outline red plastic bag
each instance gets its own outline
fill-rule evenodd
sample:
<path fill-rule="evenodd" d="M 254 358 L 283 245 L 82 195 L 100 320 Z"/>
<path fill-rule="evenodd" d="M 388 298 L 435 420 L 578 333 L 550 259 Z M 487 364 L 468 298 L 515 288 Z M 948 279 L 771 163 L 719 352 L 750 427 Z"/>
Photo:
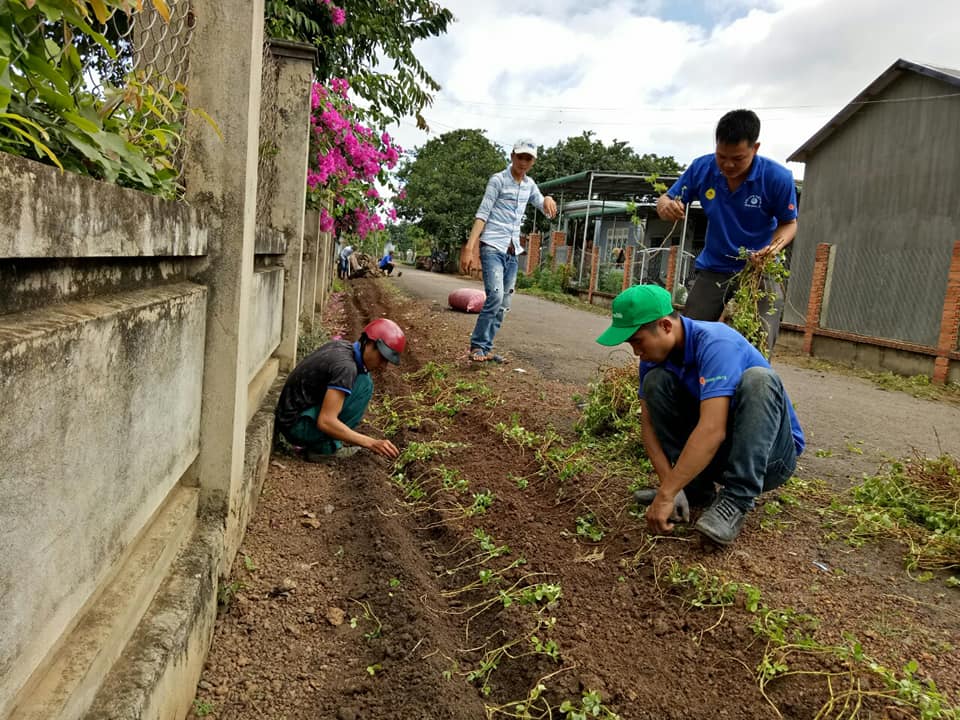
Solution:
<path fill-rule="evenodd" d="M 448 297 L 448 303 L 453 309 L 463 311 L 469 313 L 479 313 L 486 299 L 485 293 L 481 290 L 470 288 L 461 288 L 450 293 Z"/>

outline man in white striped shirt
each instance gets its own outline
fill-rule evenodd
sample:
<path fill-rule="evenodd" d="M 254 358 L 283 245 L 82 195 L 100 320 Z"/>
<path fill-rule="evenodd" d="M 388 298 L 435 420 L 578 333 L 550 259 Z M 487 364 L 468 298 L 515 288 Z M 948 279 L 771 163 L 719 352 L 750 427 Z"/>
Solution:
<path fill-rule="evenodd" d="M 536 160 L 537 146 L 530 140 L 519 140 L 513 147 L 510 166 L 489 179 L 483 199 L 477 211 L 469 238 L 461 254 L 460 270 L 466 275 L 479 267 L 482 271 L 486 299 L 477 321 L 470 343 L 470 356 L 473 361 L 502 360 L 500 356 L 492 353 L 494 337 L 502 324 L 505 313 L 509 310 L 518 271 L 517 256 L 523 252 L 519 239 L 521 224 L 528 201 L 550 218 L 556 216 L 557 206 L 552 197 L 544 197 L 533 180 L 526 175 Z"/>

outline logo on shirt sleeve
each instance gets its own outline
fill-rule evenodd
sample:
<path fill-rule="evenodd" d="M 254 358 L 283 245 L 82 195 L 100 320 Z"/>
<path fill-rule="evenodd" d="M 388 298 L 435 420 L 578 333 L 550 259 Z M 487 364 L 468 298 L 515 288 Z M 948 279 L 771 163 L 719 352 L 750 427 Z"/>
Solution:
<path fill-rule="evenodd" d="M 751 208 L 760 209 L 762 205 L 761 201 L 761 197 L 755 194 L 747 197 L 744 203 L 745 207 Z"/>
<path fill-rule="evenodd" d="M 716 195 L 715 189 L 711 187 L 705 191 L 704 196 L 707 200 L 713 200 Z"/>
<path fill-rule="evenodd" d="M 723 380 L 727 380 L 728 376 L 726 375 L 717 375 L 709 378 L 701 376 L 699 379 L 699 381 L 702 386 L 706 386 L 707 384 L 712 383 Z"/>

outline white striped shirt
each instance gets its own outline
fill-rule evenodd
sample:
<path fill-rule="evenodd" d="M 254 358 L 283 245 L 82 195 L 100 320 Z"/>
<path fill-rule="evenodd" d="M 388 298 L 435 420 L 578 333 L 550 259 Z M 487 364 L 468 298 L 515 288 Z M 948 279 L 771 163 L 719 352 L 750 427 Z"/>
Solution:
<path fill-rule="evenodd" d="M 480 238 L 481 242 L 494 247 L 501 252 L 507 252 L 512 241 L 518 253 L 522 252 L 519 240 L 521 224 L 528 202 L 543 211 L 544 197 L 532 178 L 526 175 L 520 183 L 513 179 L 509 165 L 505 171 L 492 175 L 488 182 L 484 196 L 475 216 L 486 223 Z"/>

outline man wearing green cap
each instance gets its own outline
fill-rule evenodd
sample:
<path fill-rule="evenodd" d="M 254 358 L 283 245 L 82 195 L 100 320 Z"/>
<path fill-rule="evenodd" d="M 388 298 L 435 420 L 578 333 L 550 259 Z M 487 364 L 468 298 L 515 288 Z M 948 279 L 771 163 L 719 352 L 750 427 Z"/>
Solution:
<path fill-rule="evenodd" d="M 656 491 L 636 493 L 638 501 L 650 504 L 646 516 L 649 528 L 656 533 L 670 532 L 676 519 L 689 520 L 689 506 L 707 507 L 693 527 L 711 541 L 728 546 L 738 536 L 746 515 L 760 493 L 781 486 L 791 475 L 806 441 L 781 380 L 763 356 L 736 331 L 722 323 L 692 320 L 676 314 L 668 291 L 656 285 L 636 285 L 620 293 L 612 303 L 612 324 L 596 341 L 610 347 L 626 342 L 640 359 L 639 371 L 643 443 L 661 483 Z"/>

